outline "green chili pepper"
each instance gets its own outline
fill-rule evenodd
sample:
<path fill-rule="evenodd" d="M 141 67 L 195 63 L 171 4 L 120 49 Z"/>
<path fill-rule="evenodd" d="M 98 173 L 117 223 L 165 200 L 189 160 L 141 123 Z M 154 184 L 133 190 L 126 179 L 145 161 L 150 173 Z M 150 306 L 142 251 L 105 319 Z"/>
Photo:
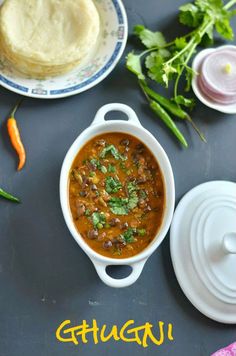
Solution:
<path fill-rule="evenodd" d="M 164 108 L 174 115 L 182 119 L 186 119 L 188 116 L 188 114 L 172 101 L 160 95 L 150 88 L 143 82 L 140 81 L 140 85 L 144 91 L 145 91 L 148 96 L 156 101 Z"/>
<path fill-rule="evenodd" d="M 0 196 L 8 200 L 18 203 L 20 203 L 20 200 L 16 197 L 15 197 L 12 195 L 6 192 L 0 188 Z"/>
<path fill-rule="evenodd" d="M 183 146 L 187 148 L 188 146 L 188 144 L 183 135 L 178 128 L 167 112 L 159 105 L 156 101 L 150 100 L 150 106 L 153 111 L 157 114 L 166 125 L 178 139 L 183 145 Z"/>
<path fill-rule="evenodd" d="M 202 140 L 202 141 L 206 142 L 206 140 L 204 136 L 200 130 L 198 128 L 187 112 L 186 112 L 179 106 L 169 99 L 166 98 L 157 93 L 153 90 L 147 86 L 147 84 L 143 81 L 139 81 L 139 83 L 144 93 L 156 101 L 164 108 L 169 112 L 177 117 L 181 119 L 186 120 L 191 123 L 191 124 Z"/>

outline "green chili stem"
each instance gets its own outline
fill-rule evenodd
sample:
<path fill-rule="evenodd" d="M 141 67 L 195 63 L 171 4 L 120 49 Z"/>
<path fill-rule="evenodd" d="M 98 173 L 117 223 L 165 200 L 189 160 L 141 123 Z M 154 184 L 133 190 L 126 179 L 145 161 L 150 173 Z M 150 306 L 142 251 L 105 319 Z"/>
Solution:
<path fill-rule="evenodd" d="M 15 114 L 15 113 L 21 104 L 23 100 L 23 98 L 19 100 L 15 106 L 10 114 L 10 117 L 14 118 Z"/>

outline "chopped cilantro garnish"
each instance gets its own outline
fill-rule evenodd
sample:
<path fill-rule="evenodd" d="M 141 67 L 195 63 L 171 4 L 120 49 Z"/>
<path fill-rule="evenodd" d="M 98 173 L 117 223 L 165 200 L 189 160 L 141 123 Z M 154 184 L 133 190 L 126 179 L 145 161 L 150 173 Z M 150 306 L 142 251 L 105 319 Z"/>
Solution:
<path fill-rule="evenodd" d="M 108 203 L 112 212 L 117 215 L 126 215 L 130 212 L 129 211 L 133 209 L 137 206 L 138 202 L 138 198 L 136 190 L 137 189 L 136 185 L 132 182 L 129 182 L 127 186 L 128 193 L 128 197 L 127 198 L 123 198 L 115 197 L 110 199 Z"/>
<path fill-rule="evenodd" d="M 113 145 L 109 145 L 107 146 L 102 150 L 100 154 L 100 158 L 104 159 L 106 156 L 106 155 L 110 153 L 116 160 L 120 160 L 124 161 L 128 158 L 123 155 L 124 154 L 119 153 L 119 152 L 115 146 Z"/>
<path fill-rule="evenodd" d="M 137 234 L 140 236 L 145 236 L 146 232 L 146 229 L 142 228 L 143 229 L 137 229 Z"/>
<path fill-rule="evenodd" d="M 100 170 L 103 174 L 106 174 L 107 172 L 107 168 L 103 165 L 101 165 Z"/>
<path fill-rule="evenodd" d="M 144 229 L 128 228 L 124 233 L 119 236 L 127 243 L 131 243 L 135 241 L 134 239 L 134 235 L 144 236 L 146 234 L 146 230 Z"/>
<path fill-rule="evenodd" d="M 126 174 L 128 170 L 126 166 L 125 162 L 120 162 L 119 167 L 120 165 L 121 170 L 125 172 Z"/>
<path fill-rule="evenodd" d="M 98 169 L 101 165 L 100 161 L 98 159 L 94 158 L 90 160 L 90 163 L 94 166 L 95 166 L 96 169 Z"/>
<path fill-rule="evenodd" d="M 117 193 L 122 187 L 122 185 L 119 180 L 110 176 L 108 176 L 107 178 L 106 176 L 105 188 L 108 194 L 109 193 Z"/>
<path fill-rule="evenodd" d="M 138 200 L 139 200 L 136 192 L 134 190 L 129 196 L 127 207 L 130 210 L 134 209 L 137 205 L 138 204 Z"/>
<path fill-rule="evenodd" d="M 100 227 L 102 225 L 103 227 L 106 223 L 106 218 L 104 213 L 103 212 L 99 213 L 101 212 L 94 212 L 92 215 L 92 222 L 94 226 L 94 228 Z"/>
<path fill-rule="evenodd" d="M 134 235 L 144 236 L 146 234 L 146 230 L 144 229 L 128 228 L 124 233 L 120 235 L 121 239 L 122 237 L 126 243 L 130 243 L 134 242 Z"/>
<path fill-rule="evenodd" d="M 140 198 L 142 199 L 146 199 L 147 198 L 147 194 L 144 190 L 140 190 L 139 193 Z"/>
<path fill-rule="evenodd" d="M 116 169 L 114 165 L 110 164 L 108 166 L 108 172 L 111 173 L 115 173 L 116 171 Z"/>
<path fill-rule="evenodd" d="M 85 216 L 89 216 L 90 214 L 90 209 L 86 209 L 85 212 Z"/>
<path fill-rule="evenodd" d="M 138 190 L 138 188 L 135 182 L 130 182 L 132 181 L 128 182 L 127 187 L 128 192 L 129 194 L 133 193 L 133 192 Z"/>
<path fill-rule="evenodd" d="M 134 242 L 134 236 L 135 230 L 131 228 L 129 228 L 120 236 L 123 236 L 125 240 L 126 243 L 130 243 Z"/>
<path fill-rule="evenodd" d="M 113 214 L 120 215 L 127 215 L 129 211 L 127 204 L 128 204 L 128 198 L 124 198 L 114 197 L 110 199 L 108 203 Z"/>
<path fill-rule="evenodd" d="M 98 159 L 94 158 L 90 160 L 90 162 L 94 167 L 95 165 L 95 168 L 99 170 L 103 173 L 106 174 L 107 172 L 107 168 L 103 165 L 101 163 Z"/>

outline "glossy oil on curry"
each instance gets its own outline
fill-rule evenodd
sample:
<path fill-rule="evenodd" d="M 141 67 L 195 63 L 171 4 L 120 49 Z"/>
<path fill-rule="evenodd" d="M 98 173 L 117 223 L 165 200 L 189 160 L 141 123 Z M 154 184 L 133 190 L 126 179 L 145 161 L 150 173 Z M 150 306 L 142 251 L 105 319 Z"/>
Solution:
<path fill-rule="evenodd" d="M 162 175 L 157 161 L 149 149 L 137 138 L 127 134 L 115 132 L 100 135 L 87 142 L 77 155 L 70 170 L 69 183 L 69 203 L 74 223 L 81 236 L 92 249 L 102 255 L 113 258 L 126 258 L 134 256 L 145 249 L 155 237 L 162 223 L 165 205 L 165 189 Z"/>

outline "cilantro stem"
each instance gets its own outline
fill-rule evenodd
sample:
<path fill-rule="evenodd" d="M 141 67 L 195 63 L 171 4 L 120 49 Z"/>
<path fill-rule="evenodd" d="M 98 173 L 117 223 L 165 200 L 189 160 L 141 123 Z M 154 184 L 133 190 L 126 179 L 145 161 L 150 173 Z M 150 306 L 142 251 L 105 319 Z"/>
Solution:
<path fill-rule="evenodd" d="M 193 53 L 195 49 L 199 43 L 199 39 L 198 39 L 196 34 L 193 38 L 193 44 L 186 59 L 182 65 L 182 66 L 175 82 L 174 89 L 174 97 L 175 99 L 178 95 L 178 87 L 179 81 L 183 73 L 183 72 L 192 56 Z M 199 38 L 202 39 L 203 35 L 207 32 L 208 28 L 212 26 L 214 22 L 213 21 L 205 22 L 203 23 L 197 32 Z M 236 0 L 232 0 L 235 1 L 236 1 Z"/>
<path fill-rule="evenodd" d="M 192 38 L 184 48 L 174 56 L 163 64 L 164 66 L 170 64 L 175 60 L 186 52 L 191 46 L 194 43 L 195 37 L 192 37 Z"/>
<path fill-rule="evenodd" d="M 175 40 L 172 41 L 167 43 L 163 46 L 159 47 L 160 46 L 152 47 L 140 53 L 139 58 L 140 56 L 140 58 L 153 51 L 155 51 L 168 48 L 169 47 L 174 45 L 175 44 Z M 196 34 L 196 30 L 194 30 L 190 32 L 185 35 L 181 36 L 181 38 L 185 39 L 192 36 L 195 32 Z M 236 0 L 232 0 L 235 1 L 236 1 Z"/>
<path fill-rule="evenodd" d="M 236 0 L 232 0 L 228 2 L 223 8 L 226 10 L 227 10 L 235 4 L 236 4 Z"/>

